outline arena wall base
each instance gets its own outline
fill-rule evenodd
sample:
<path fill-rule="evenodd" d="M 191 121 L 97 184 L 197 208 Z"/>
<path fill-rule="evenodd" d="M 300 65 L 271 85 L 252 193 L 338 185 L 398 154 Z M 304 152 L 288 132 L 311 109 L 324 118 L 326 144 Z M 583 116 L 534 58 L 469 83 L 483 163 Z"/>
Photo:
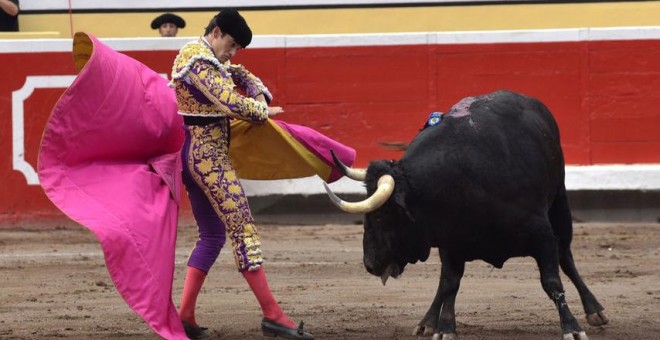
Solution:
<path fill-rule="evenodd" d="M 582 190 L 578 191 L 569 191 L 569 200 L 572 209 L 574 222 L 629 222 L 660 223 L 660 191 L 609 190 Z"/>

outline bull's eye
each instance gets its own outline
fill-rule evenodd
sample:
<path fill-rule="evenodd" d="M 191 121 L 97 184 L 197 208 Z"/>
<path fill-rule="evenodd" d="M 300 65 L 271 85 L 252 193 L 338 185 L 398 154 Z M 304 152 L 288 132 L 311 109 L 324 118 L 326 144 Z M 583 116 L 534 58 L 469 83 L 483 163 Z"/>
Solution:
<path fill-rule="evenodd" d="M 372 221 L 378 225 L 380 225 L 384 220 L 383 216 L 379 213 L 374 213 L 372 217 Z"/>

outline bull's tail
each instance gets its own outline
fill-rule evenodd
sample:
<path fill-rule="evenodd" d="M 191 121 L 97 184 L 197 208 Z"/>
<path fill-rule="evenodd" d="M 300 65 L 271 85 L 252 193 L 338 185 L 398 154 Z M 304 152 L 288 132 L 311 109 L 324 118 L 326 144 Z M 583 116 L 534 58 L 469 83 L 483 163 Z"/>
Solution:
<path fill-rule="evenodd" d="M 555 235 L 558 241 L 558 245 L 560 252 L 565 249 L 569 248 L 572 240 L 573 225 L 572 224 L 572 216 L 567 196 L 565 185 L 562 184 L 548 213 L 548 217 Z"/>

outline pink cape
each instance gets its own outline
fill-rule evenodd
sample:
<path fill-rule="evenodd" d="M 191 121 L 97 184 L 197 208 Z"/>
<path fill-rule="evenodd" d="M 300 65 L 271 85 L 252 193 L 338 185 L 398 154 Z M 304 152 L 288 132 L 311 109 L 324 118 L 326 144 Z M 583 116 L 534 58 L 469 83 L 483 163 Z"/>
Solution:
<path fill-rule="evenodd" d="M 129 306 L 161 337 L 169 339 L 187 339 L 172 300 L 172 288 L 179 198 L 181 193 L 181 162 L 179 152 L 183 142 L 182 118 L 178 115 L 174 91 L 167 86 L 167 80 L 134 59 L 116 52 L 88 34 L 76 32 L 73 49 L 74 61 L 80 73 L 55 106 L 45 127 L 38 158 L 38 171 L 41 184 L 47 196 L 64 213 L 93 232 L 101 244 L 108 270 L 117 290 Z M 231 158 L 240 178 L 259 179 L 282 179 L 317 175 L 327 181 L 337 180 L 342 175 L 333 164 L 329 151 L 333 149 L 344 163 L 351 166 L 355 159 L 355 151 L 309 128 L 270 119 L 266 124 L 254 125 L 241 121 L 232 122 Z"/>
<path fill-rule="evenodd" d="M 90 57 L 73 84 L 67 89 L 54 108 L 45 128 L 38 159 L 38 171 L 41 184 L 51 201 L 71 218 L 91 230 L 97 237 L 103 249 L 107 268 L 119 293 L 132 309 L 143 318 L 156 333 L 167 339 L 187 339 L 171 297 L 172 289 L 178 208 L 181 189 L 180 162 L 179 151 L 183 141 L 182 120 L 176 113 L 177 108 L 165 79 L 135 60 L 114 51 L 90 36 L 77 32 L 74 41 L 74 52 L 77 64 L 84 63 L 80 58 Z"/>

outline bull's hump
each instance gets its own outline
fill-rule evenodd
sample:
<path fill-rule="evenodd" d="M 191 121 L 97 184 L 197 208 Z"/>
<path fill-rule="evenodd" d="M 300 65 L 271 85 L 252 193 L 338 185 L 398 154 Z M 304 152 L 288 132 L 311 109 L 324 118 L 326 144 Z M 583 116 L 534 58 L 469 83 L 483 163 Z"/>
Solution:
<path fill-rule="evenodd" d="M 466 97 L 453 106 L 446 115 L 455 118 L 462 117 L 470 115 L 470 111 L 469 109 L 472 104 L 479 98 L 476 97 Z"/>

